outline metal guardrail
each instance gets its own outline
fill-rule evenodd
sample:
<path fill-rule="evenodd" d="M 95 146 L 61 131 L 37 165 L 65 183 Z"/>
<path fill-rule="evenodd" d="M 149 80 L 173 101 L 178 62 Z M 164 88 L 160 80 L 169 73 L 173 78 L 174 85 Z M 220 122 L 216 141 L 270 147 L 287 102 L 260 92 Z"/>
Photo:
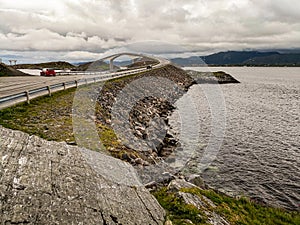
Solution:
<path fill-rule="evenodd" d="M 129 70 L 131 71 L 118 72 L 107 74 L 107 73 L 102 75 L 104 76 L 99 76 L 99 73 L 94 74 L 94 75 L 98 75 L 97 77 L 89 77 L 77 80 L 64 82 L 51 85 L 26 91 L 11 95 L 0 98 L 0 109 L 1 109 L 14 105 L 18 103 L 25 102 L 30 103 L 30 100 L 41 96 L 47 95 L 51 96 L 52 93 L 57 91 L 64 90 L 71 88 L 98 82 L 105 81 L 115 78 L 121 77 L 134 74 L 141 72 L 147 71 L 149 69 L 145 68 L 140 68 L 142 69 Z M 84 74 L 78 74 L 78 73 L 75 75 L 91 75 L 89 71 L 88 73 Z M 71 74 L 74 75 L 74 73 Z"/>
<path fill-rule="evenodd" d="M 90 72 L 82 71 L 72 71 L 68 72 L 64 71 L 59 71 L 61 72 L 56 72 L 56 75 L 60 75 L 58 76 L 63 75 L 61 76 L 68 75 L 104 75 L 109 73 L 106 72 L 96 72 L 88 71 Z"/>

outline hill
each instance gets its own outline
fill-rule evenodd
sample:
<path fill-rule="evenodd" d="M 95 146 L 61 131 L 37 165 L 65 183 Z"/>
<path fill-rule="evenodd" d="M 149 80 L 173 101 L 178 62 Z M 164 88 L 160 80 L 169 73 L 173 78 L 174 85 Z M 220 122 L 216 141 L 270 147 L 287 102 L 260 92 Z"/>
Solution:
<path fill-rule="evenodd" d="M 93 62 L 88 62 L 80 64 L 80 65 L 73 69 L 73 70 L 80 71 L 102 71 L 109 70 L 109 64 L 106 63 L 102 61 L 91 61 Z"/>
<path fill-rule="evenodd" d="M 27 74 L 22 72 L 15 69 L 10 66 L 8 66 L 2 63 L 0 63 L 0 77 L 7 76 L 30 76 Z"/>
<path fill-rule="evenodd" d="M 38 69 L 47 68 L 64 69 L 70 69 L 75 68 L 75 66 L 67 62 L 63 61 L 58 61 L 56 62 L 50 62 L 34 64 L 20 64 L 13 66 L 13 68 L 18 69 Z"/>
<path fill-rule="evenodd" d="M 264 57 L 272 55 L 277 55 L 280 53 L 276 52 L 269 52 L 263 53 L 255 51 L 241 51 L 243 52 L 237 51 L 230 51 L 226 52 L 222 52 L 214 54 L 207 56 L 203 56 L 201 57 L 203 61 L 207 64 L 212 65 L 235 65 L 244 64 L 244 62 L 249 60 L 253 58 L 257 58 Z"/>
<path fill-rule="evenodd" d="M 244 62 L 244 64 L 249 65 L 253 65 L 264 66 L 268 65 L 279 66 L 300 66 L 300 54 L 278 54 L 276 55 L 272 55 L 261 57 L 256 57 L 249 59 L 248 60 Z"/>
<path fill-rule="evenodd" d="M 269 52 L 247 51 L 229 51 L 225 52 L 221 52 L 213 54 L 206 56 L 194 56 L 187 58 L 174 58 L 170 60 L 174 63 L 183 66 L 201 66 L 205 65 L 216 66 L 300 66 L 300 54 L 292 53 L 282 54 L 278 52 Z"/>

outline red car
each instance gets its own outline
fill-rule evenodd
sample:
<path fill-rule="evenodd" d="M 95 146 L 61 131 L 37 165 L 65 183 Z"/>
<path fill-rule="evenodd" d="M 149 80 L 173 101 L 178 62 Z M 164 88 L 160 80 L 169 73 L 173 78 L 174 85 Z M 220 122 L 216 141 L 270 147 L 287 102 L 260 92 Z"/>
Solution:
<path fill-rule="evenodd" d="M 44 68 L 40 73 L 41 76 L 56 76 L 56 73 L 54 69 Z"/>

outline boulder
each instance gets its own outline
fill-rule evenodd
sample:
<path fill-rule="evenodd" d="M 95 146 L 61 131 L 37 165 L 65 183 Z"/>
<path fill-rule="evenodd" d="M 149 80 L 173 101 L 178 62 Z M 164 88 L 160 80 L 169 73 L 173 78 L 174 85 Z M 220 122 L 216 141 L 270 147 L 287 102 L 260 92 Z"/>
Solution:
<path fill-rule="evenodd" d="M 103 154 L 63 143 L 52 142 L 17 131 L 13 131 L 0 126 L 0 224 L 8 224 L 122 224 L 163 224 L 165 213 L 154 197 L 141 185 L 133 167 L 127 163 Z"/>

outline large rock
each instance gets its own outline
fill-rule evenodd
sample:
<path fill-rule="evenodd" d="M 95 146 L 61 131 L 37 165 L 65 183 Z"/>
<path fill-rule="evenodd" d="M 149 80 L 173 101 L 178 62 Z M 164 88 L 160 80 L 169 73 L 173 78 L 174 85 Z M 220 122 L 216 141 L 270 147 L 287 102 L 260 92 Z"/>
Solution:
<path fill-rule="evenodd" d="M 128 164 L 112 157 L 63 143 L 51 142 L 17 131 L 6 129 L 0 126 L 0 224 L 120 224 L 163 224 L 165 213 L 156 200 L 140 183 L 133 168 Z"/>

